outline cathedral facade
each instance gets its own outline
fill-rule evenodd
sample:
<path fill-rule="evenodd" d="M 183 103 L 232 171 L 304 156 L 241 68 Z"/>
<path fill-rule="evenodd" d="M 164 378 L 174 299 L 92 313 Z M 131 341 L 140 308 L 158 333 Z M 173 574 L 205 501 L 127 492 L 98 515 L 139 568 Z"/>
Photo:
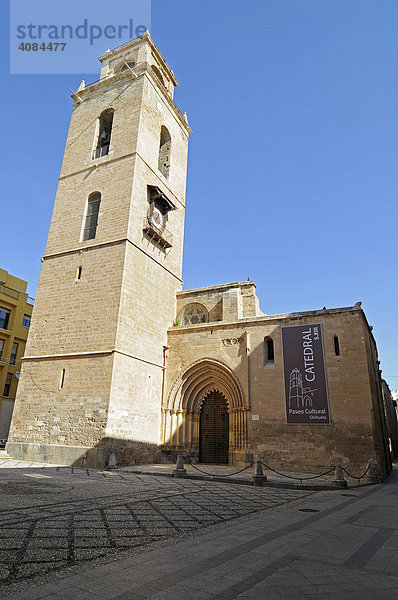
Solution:
<path fill-rule="evenodd" d="M 100 81 L 77 89 L 40 279 L 7 448 L 14 458 L 91 466 L 106 466 L 112 452 L 119 463 L 173 461 L 178 453 L 204 463 L 246 465 L 259 456 L 275 467 L 308 472 L 339 463 L 360 469 L 370 462 L 381 478 L 391 470 L 376 346 L 361 306 L 268 316 L 261 311 L 252 280 L 182 291 L 182 263 L 187 153 L 190 130 L 186 115 L 181 113 L 172 99 L 177 80 L 147 33 L 102 56 Z"/>

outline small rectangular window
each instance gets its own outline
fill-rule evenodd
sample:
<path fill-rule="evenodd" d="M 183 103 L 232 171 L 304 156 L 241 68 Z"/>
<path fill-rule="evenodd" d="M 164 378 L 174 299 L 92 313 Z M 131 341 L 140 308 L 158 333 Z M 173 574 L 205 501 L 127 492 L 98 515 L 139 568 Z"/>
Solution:
<path fill-rule="evenodd" d="M 264 366 L 267 367 L 273 367 L 274 365 L 274 343 L 272 338 L 271 337 L 267 337 L 265 338 L 264 339 Z"/>
<path fill-rule="evenodd" d="M 0 361 L 1 361 L 4 345 L 4 339 L 0 339 Z"/>
<path fill-rule="evenodd" d="M 16 361 L 17 354 L 18 350 L 18 343 L 14 342 L 12 348 L 10 359 L 10 365 L 15 365 Z"/>
<path fill-rule="evenodd" d="M 8 330 L 9 320 L 10 314 L 10 310 L 0 307 L 0 328 L 3 329 Z"/>
<path fill-rule="evenodd" d="M 3 393 L 3 397 L 9 397 L 11 383 L 12 377 L 12 373 L 8 373 L 6 379 L 5 385 Z"/>
<path fill-rule="evenodd" d="M 334 336 L 334 345 L 335 355 L 337 356 L 341 355 L 340 354 L 339 340 L 337 336 Z"/>
<path fill-rule="evenodd" d="M 76 279 L 76 280 L 80 280 L 82 275 L 82 268 L 80 265 L 77 270 Z"/>
<path fill-rule="evenodd" d="M 267 348 L 268 360 L 270 361 L 274 361 L 274 346 L 273 341 L 272 339 L 268 339 L 267 342 Z"/>
<path fill-rule="evenodd" d="M 25 314 L 23 318 L 22 325 L 25 327 L 30 327 L 31 321 L 31 316 Z"/>
<path fill-rule="evenodd" d="M 61 390 L 64 386 L 65 376 L 65 369 L 62 369 L 60 379 L 59 387 Z"/>

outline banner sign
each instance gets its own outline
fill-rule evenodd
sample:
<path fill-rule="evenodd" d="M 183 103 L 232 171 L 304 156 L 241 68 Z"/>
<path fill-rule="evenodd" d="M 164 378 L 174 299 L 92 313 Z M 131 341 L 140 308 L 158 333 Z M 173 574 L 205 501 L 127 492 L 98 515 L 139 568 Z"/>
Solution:
<path fill-rule="evenodd" d="M 282 337 L 285 387 L 286 413 L 288 424 L 330 424 L 330 416 L 325 369 L 321 324 L 282 327 Z"/>

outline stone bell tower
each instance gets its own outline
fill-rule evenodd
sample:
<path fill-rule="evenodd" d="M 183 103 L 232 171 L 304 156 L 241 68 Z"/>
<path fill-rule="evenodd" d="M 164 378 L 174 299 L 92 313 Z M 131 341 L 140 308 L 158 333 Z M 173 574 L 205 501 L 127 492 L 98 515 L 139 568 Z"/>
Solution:
<path fill-rule="evenodd" d="M 22 459 L 100 466 L 106 464 L 109 452 L 116 452 L 118 461 L 156 459 L 159 441 L 162 396 L 164 388 L 164 362 L 167 329 L 175 317 L 176 292 L 182 288 L 181 280 L 187 153 L 189 126 L 172 99 L 177 80 L 148 34 L 139 37 L 99 57 L 102 64 L 100 80 L 85 87 L 83 81 L 75 96 L 71 121 L 47 244 L 42 266 L 30 333 L 24 359 L 7 450 L 12 456 Z"/>

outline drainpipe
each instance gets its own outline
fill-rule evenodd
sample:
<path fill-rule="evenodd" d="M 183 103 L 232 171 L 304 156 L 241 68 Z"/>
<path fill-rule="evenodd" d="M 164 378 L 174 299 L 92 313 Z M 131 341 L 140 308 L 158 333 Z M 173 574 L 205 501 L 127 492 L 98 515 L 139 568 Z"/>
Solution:
<path fill-rule="evenodd" d="M 166 353 L 169 348 L 170 347 L 164 346 L 163 347 L 162 368 L 162 384 L 161 401 L 161 405 L 163 408 L 164 395 L 165 383 L 165 379 L 166 365 L 167 357 Z"/>
<path fill-rule="evenodd" d="M 166 438 L 165 434 L 166 430 L 166 415 L 164 411 L 163 412 L 164 402 L 165 381 L 166 369 L 166 363 L 167 357 L 166 353 L 169 347 L 163 345 L 162 366 L 162 378 L 161 401 L 161 413 L 162 417 L 161 426 L 161 434 L 162 438 L 161 442 L 163 445 L 166 441 L 165 437 Z"/>
<path fill-rule="evenodd" d="M 250 334 L 247 330 L 245 333 L 246 339 L 246 344 L 247 366 L 247 389 L 248 397 L 247 402 L 249 411 L 251 408 L 251 387 L 250 370 L 251 372 L 250 363 L 250 355 L 251 351 L 250 342 Z M 248 414 L 245 410 L 244 418 L 245 424 L 245 441 L 244 439 L 246 453 L 248 452 L 249 438 L 248 431 L 249 425 Z"/>
<path fill-rule="evenodd" d="M 246 343 L 247 367 L 247 376 L 248 398 L 248 408 L 251 408 L 251 399 L 250 380 L 250 354 L 251 350 L 250 345 L 250 333 L 245 331 Z"/>

